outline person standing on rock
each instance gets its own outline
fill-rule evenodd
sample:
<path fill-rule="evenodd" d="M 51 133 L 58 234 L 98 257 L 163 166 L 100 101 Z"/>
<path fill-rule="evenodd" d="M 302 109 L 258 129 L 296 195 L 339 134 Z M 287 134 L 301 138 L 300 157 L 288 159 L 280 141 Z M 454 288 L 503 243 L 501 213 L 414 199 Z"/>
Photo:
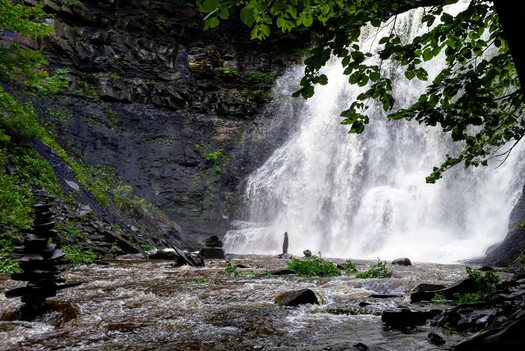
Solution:
<path fill-rule="evenodd" d="M 282 254 L 284 255 L 288 254 L 287 253 L 289 242 L 288 235 L 286 231 L 284 234 L 283 246 L 282 247 L 283 251 Z"/>

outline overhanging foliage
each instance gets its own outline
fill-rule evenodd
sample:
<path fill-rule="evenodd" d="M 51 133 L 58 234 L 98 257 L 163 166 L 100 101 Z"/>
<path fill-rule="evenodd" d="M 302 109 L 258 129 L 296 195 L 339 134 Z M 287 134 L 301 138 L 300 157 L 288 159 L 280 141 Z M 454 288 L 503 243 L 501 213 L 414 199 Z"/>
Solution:
<path fill-rule="evenodd" d="M 443 10 L 445 5 L 458 2 L 458 0 L 434 1 L 316 0 L 299 1 L 295 0 L 198 0 L 201 11 L 208 14 L 205 18 L 205 28 L 213 28 L 232 14 L 238 14 L 243 22 L 250 27 L 252 39 L 266 39 L 274 27 L 286 32 L 316 24 L 317 39 L 305 60 L 305 73 L 300 83 L 301 87 L 294 95 L 309 98 L 314 94 L 316 84 L 327 84 L 328 78 L 319 71 L 333 55 L 340 58 L 349 82 L 366 89 L 341 113 L 342 123 L 349 126 L 350 133 L 361 133 L 369 122 L 368 111 L 372 101 L 378 101 L 391 119 L 415 120 L 423 124 L 440 127 L 451 134 L 452 140 L 463 142 L 464 148 L 458 155 L 446 155 L 446 160 L 427 177 L 427 182 L 433 183 L 449 168 L 463 162 L 465 167 L 486 165 L 489 159 L 495 157 L 503 161 L 525 133 L 523 117 L 524 100 L 511 54 L 491 1 L 472 0 L 465 9 L 454 16 Z M 382 67 L 382 62 L 387 59 L 394 60 L 404 67 L 406 79 L 428 80 L 428 74 L 422 64 L 436 59 L 442 52 L 446 58 L 446 65 L 414 104 L 406 109 L 399 109 L 392 93 L 392 82 Z M 425 33 L 405 43 L 395 30 L 396 13 L 426 5 L 422 23 L 430 29 Z M 377 28 L 387 25 L 383 21 L 391 21 L 391 30 L 389 34 L 379 39 L 380 49 L 373 54 L 362 49 L 359 43 L 362 27 L 369 24 Z"/>

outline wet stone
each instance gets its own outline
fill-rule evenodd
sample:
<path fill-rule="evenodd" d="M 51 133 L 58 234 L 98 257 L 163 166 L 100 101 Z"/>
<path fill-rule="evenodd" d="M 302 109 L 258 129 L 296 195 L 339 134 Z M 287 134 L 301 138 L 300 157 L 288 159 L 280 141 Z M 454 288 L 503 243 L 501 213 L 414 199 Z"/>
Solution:
<path fill-rule="evenodd" d="M 394 328 L 401 328 L 412 327 L 418 325 L 422 325 L 426 323 L 430 319 L 438 315 L 443 311 L 439 310 L 411 310 L 407 308 L 399 308 L 401 309 L 387 310 L 383 311 L 381 316 L 381 320 L 386 324 Z"/>
<path fill-rule="evenodd" d="M 205 240 L 205 245 L 208 247 L 222 247 L 223 245 L 222 241 L 220 240 L 218 236 L 214 235 L 212 236 L 211 236 L 206 239 Z"/>
<path fill-rule="evenodd" d="M 441 345 L 445 343 L 445 341 L 443 337 L 438 334 L 432 332 L 428 334 L 429 341 L 433 344 L 437 345 Z"/>
<path fill-rule="evenodd" d="M 276 296 L 274 300 L 275 303 L 281 303 L 287 306 L 297 306 L 303 304 L 319 304 L 318 300 L 315 294 L 312 290 L 308 289 L 301 289 L 303 290 L 290 291 L 282 293 Z"/>
<path fill-rule="evenodd" d="M 200 256 L 201 254 L 204 258 L 211 259 L 224 259 L 225 255 L 224 251 L 222 248 L 218 247 L 207 247 L 200 250 Z"/>
<path fill-rule="evenodd" d="M 50 210 L 51 206 L 44 203 L 37 203 L 34 207 L 36 217 L 31 230 L 25 230 L 24 245 L 18 249 L 18 252 L 12 255 L 12 258 L 19 262 L 22 272 L 12 273 L 11 279 L 19 281 L 27 281 L 27 286 L 16 288 L 5 292 L 5 296 L 9 298 L 16 297 L 21 297 L 21 300 L 24 304 L 20 309 L 18 313 L 21 319 L 30 320 L 46 311 L 45 299 L 49 297 L 56 296 L 57 291 L 66 287 L 66 285 L 57 285 L 66 281 L 58 276 L 61 271 L 58 266 L 67 262 L 61 259 L 66 255 L 54 244 L 48 244 L 49 238 L 56 237 L 56 232 L 54 228 L 53 216 Z"/>
<path fill-rule="evenodd" d="M 392 261 L 392 264 L 395 265 L 402 265 L 407 266 L 411 265 L 411 262 L 409 258 L 405 257 L 401 258 L 398 258 Z"/>

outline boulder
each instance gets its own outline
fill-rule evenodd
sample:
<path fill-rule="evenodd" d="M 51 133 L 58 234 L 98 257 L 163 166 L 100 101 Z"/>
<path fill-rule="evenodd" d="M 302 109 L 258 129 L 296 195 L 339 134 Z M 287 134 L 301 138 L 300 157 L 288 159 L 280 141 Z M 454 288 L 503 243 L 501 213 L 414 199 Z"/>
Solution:
<path fill-rule="evenodd" d="M 433 344 L 437 345 L 441 345 L 445 343 L 445 341 L 443 337 L 438 334 L 432 332 L 428 334 L 429 341 Z"/>
<path fill-rule="evenodd" d="M 205 240 L 205 245 L 208 247 L 222 247 L 223 245 L 222 241 L 220 240 L 218 236 L 214 235 L 212 236 L 211 236 L 206 239 Z"/>
<path fill-rule="evenodd" d="M 386 310 L 382 312 L 381 319 L 383 322 L 394 328 L 401 328 L 412 327 L 418 325 L 422 325 L 426 323 L 426 321 L 438 315 L 443 311 L 435 309 L 429 310 L 411 310 L 407 308 L 399 308 L 392 310 Z"/>
<path fill-rule="evenodd" d="M 507 320 L 501 323 L 498 323 L 489 328 L 485 329 L 462 341 L 453 347 L 451 350 L 457 351 L 472 350 L 482 351 L 497 350 L 525 350 L 525 333 L 522 332 L 525 330 L 525 311 L 522 310 L 515 313 Z"/>
<path fill-rule="evenodd" d="M 174 249 L 170 248 L 164 248 L 148 256 L 149 259 L 170 260 L 177 260 L 181 257 L 180 256 Z"/>
<path fill-rule="evenodd" d="M 274 302 L 277 303 L 283 302 L 285 306 L 297 306 L 303 304 L 319 304 L 318 300 L 315 294 L 312 290 L 308 289 L 304 289 L 300 290 L 292 291 L 285 292 L 280 294 L 275 297 Z"/>
<path fill-rule="evenodd" d="M 223 249 L 219 247 L 207 247 L 200 250 L 200 255 L 205 258 L 210 259 L 223 259 L 225 258 L 225 254 Z"/>
<path fill-rule="evenodd" d="M 308 250 L 304 250 L 303 253 L 305 257 L 310 257 L 312 256 L 312 252 L 311 251 L 307 249 Z"/>
<path fill-rule="evenodd" d="M 402 265 L 407 266 L 411 265 L 411 262 L 409 258 L 404 257 L 402 258 L 398 258 L 394 260 L 393 260 L 391 264 L 396 265 Z"/>
<path fill-rule="evenodd" d="M 436 290 L 431 290 L 412 292 L 410 299 L 412 303 L 422 301 L 429 301 L 433 298 L 435 294 L 439 294 L 443 295 L 448 299 L 453 299 L 454 294 L 459 293 L 459 294 L 472 293 L 477 290 L 476 282 L 472 279 L 466 279 L 458 283 L 447 288 Z"/>

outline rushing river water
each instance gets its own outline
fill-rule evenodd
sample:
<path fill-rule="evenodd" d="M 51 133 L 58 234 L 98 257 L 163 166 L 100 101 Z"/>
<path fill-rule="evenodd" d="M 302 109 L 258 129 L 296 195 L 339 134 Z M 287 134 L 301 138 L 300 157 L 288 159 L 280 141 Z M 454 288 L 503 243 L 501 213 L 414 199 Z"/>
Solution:
<path fill-rule="evenodd" d="M 119 261 L 104 265 L 90 265 L 72 269 L 62 274 L 69 281 L 81 281 L 82 285 L 61 291 L 53 300 L 73 307 L 58 313 L 52 313 L 35 322 L 15 321 L 0 321 L 0 350 L 265 350 L 350 350 L 355 343 L 364 343 L 372 350 L 434 350 L 439 348 L 429 343 L 427 336 L 431 330 L 443 335 L 448 342 L 441 349 L 446 349 L 465 336 L 443 334 L 442 330 L 427 326 L 404 332 L 389 329 L 380 321 L 380 314 L 383 309 L 409 304 L 408 292 L 420 283 L 452 284 L 465 276 L 464 266 L 416 263 L 412 266 L 388 266 L 393 272 L 393 277 L 385 279 L 357 279 L 352 275 L 328 278 L 303 278 L 295 276 L 266 276 L 263 271 L 284 268 L 287 262 L 270 256 L 249 255 L 233 258 L 230 262 L 247 266 L 239 269 L 241 277 L 229 278 L 225 272 L 225 260 L 209 260 L 205 268 L 173 267 L 167 261 Z M 279 307 L 273 300 L 280 292 L 308 288 L 314 291 L 320 301 L 320 305 L 303 305 L 299 307 Z M 0 314 L 14 312 L 21 304 L 19 299 L 6 299 L 3 291 L 23 284 L 10 280 L 8 275 L 0 275 Z M 370 298 L 370 294 L 398 294 L 404 297 L 384 299 Z M 363 271 L 375 262 L 358 260 L 358 270 Z M 252 269 L 256 276 L 245 276 Z M 341 263 L 345 260 L 333 260 Z"/>

